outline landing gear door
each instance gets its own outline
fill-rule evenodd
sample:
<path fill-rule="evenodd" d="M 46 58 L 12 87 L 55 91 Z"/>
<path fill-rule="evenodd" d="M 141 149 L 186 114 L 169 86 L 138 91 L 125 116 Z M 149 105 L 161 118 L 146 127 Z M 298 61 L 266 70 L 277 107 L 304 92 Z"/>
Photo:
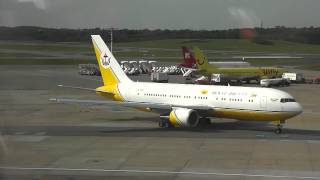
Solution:
<path fill-rule="evenodd" d="M 267 105 L 267 97 L 265 96 L 261 96 L 260 100 L 260 104 L 261 108 L 265 108 Z"/>

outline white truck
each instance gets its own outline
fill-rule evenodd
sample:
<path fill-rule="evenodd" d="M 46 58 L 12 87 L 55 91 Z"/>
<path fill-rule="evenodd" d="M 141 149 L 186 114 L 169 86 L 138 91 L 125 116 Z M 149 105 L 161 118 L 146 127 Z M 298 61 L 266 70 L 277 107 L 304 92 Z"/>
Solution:
<path fill-rule="evenodd" d="M 167 83 L 169 79 L 169 77 L 167 73 L 156 72 L 152 72 L 151 75 L 151 81 L 156 82 L 160 82 Z"/>
<path fill-rule="evenodd" d="M 272 79 L 264 79 L 260 80 L 260 83 L 261 87 L 265 87 L 278 86 L 289 86 L 290 84 L 290 80 L 289 80 L 285 78 L 276 78 Z"/>
<path fill-rule="evenodd" d="M 297 83 L 301 83 L 305 82 L 305 79 L 303 75 L 299 73 L 283 73 L 282 76 L 282 78 L 288 79 L 292 82 Z"/>

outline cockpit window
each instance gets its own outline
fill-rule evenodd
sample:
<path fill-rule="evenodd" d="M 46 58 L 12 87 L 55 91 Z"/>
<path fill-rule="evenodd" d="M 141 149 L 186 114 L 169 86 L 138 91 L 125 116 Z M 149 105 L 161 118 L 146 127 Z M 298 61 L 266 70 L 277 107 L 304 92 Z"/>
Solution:
<path fill-rule="evenodd" d="M 291 102 L 296 102 L 295 99 L 291 98 L 283 98 L 279 101 L 282 103 Z"/>

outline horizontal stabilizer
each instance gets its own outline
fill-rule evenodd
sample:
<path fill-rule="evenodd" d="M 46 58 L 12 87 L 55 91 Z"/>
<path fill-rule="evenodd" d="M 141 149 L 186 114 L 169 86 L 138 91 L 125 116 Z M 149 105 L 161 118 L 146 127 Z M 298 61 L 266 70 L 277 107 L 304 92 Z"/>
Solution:
<path fill-rule="evenodd" d="M 60 85 L 58 85 L 58 87 L 67 88 L 73 89 L 84 90 L 97 92 L 101 92 L 115 94 L 113 92 L 109 91 L 93 89 L 94 88 L 87 88 L 74 86 Z"/>

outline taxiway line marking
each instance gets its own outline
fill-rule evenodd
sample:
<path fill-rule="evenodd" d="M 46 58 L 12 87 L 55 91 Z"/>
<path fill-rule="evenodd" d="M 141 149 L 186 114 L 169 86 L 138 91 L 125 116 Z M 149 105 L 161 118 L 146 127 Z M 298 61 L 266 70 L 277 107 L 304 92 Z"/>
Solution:
<path fill-rule="evenodd" d="M 320 180 L 320 177 L 304 176 L 298 176 L 282 175 L 262 174 L 256 174 L 236 173 L 229 173 L 211 172 L 207 172 L 187 171 L 171 171 L 151 170 L 136 170 L 116 169 L 96 169 L 76 168 L 55 168 L 27 167 L 0 167 L 0 169 L 5 170 L 10 170 L 41 171 L 79 171 L 95 172 L 124 173 L 144 173 L 165 174 L 174 174 L 205 175 L 228 176 L 232 176 L 251 177 L 255 177 L 276 178 L 283 178 L 304 179 L 309 179 Z"/>

